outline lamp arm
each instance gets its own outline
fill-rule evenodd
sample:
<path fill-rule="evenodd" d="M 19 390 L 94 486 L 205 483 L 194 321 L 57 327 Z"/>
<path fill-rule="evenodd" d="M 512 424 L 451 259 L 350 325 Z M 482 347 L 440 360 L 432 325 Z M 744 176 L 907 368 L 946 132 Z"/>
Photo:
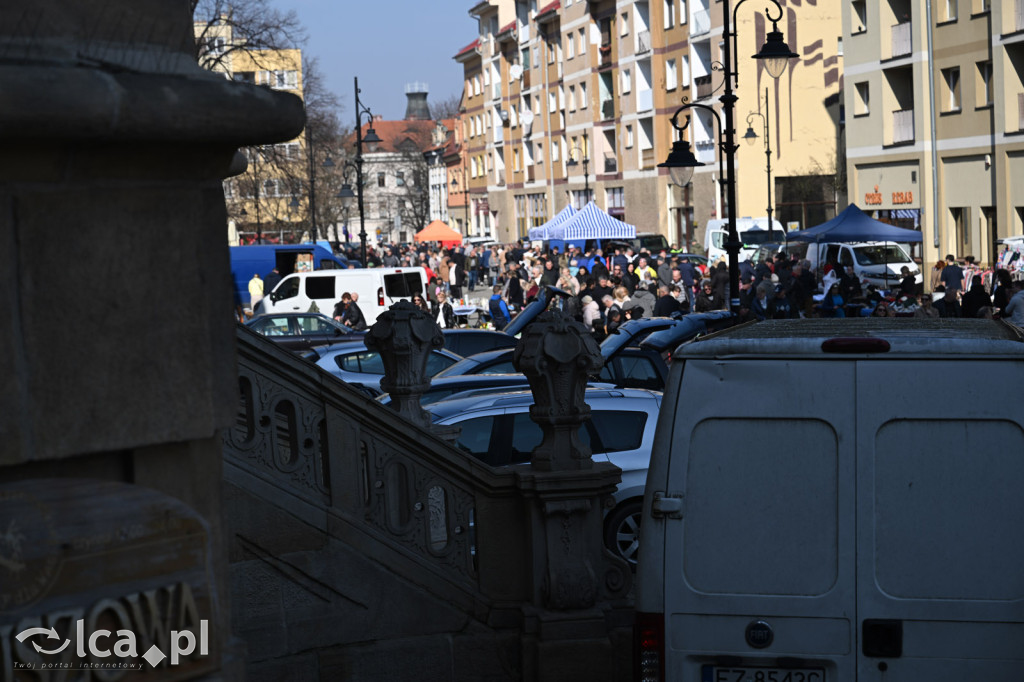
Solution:
<path fill-rule="evenodd" d="M 688 115 L 684 124 L 679 126 L 677 120 L 679 115 L 683 112 L 690 109 L 695 108 L 701 109 L 710 112 L 714 117 L 718 125 L 719 135 L 720 140 L 724 133 L 724 128 L 719 113 L 711 106 L 698 102 L 688 102 L 686 97 L 684 97 L 682 106 L 678 108 L 671 118 L 671 122 L 674 128 L 681 133 L 689 126 L 690 118 Z M 719 154 L 719 181 L 720 188 L 725 182 L 724 153 Z M 720 141 L 720 146 L 724 152 L 726 148 L 724 141 Z"/>
<path fill-rule="evenodd" d="M 739 0 L 732 10 L 732 26 L 725 38 L 732 40 L 732 53 L 729 67 L 732 73 L 734 84 L 738 85 L 738 31 L 736 30 L 737 22 L 737 14 L 739 7 L 747 0 Z M 771 6 L 767 6 L 765 10 L 766 17 L 774 24 L 782 20 L 784 13 L 782 6 L 777 0 L 766 0 L 778 10 L 778 17 L 773 17 L 771 13 Z"/>

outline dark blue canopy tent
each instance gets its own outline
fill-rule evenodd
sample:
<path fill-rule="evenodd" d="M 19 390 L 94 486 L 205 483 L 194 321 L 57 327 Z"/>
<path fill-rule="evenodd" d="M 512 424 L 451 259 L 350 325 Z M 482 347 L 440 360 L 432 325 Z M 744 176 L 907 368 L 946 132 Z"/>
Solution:
<path fill-rule="evenodd" d="M 896 227 L 874 219 L 867 215 L 855 204 L 851 204 L 834 218 L 824 223 L 809 229 L 793 233 L 787 235 L 787 241 L 824 242 L 838 242 L 843 243 L 858 242 L 889 241 L 903 243 L 924 241 L 920 231 Z"/>

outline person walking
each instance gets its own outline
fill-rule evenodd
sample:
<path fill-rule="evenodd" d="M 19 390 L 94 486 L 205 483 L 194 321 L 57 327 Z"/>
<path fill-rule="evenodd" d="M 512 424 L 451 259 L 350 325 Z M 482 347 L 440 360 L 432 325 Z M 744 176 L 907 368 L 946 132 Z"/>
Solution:
<path fill-rule="evenodd" d="M 963 287 L 964 276 L 963 271 L 956 262 L 952 254 L 946 255 L 946 265 L 941 272 L 940 279 L 942 285 L 945 286 L 946 296 L 951 296 L 958 297 Z"/>
<path fill-rule="evenodd" d="M 511 313 L 505 300 L 502 295 L 502 285 L 494 285 L 492 288 L 492 295 L 489 300 L 488 307 L 492 324 L 496 330 L 502 330 L 511 320 Z"/>
<path fill-rule="evenodd" d="M 439 291 L 437 295 L 437 302 L 432 308 L 431 313 L 434 317 L 437 323 L 442 329 L 447 328 L 455 328 L 458 326 L 456 317 L 453 309 L 451 305 L 447 300 L 447 294 L 443 291 Z"/>
<path fill-rule="evenodd" d="M 255 313 L 257 305 L 263 297 L 264 293 L 264 282 L 256 272 L 248 283 L 248 289 L 250 297 L 250 310 Z"/>
<path fill-rule="evenodd" d="M 351 300 L 344 313 L 342 321 L 345 325 L 350 327 L 355 331 L 365 331 L 368 327 L 363 313 L 358 305 L 359 296 L 358 292 L 350 292 Z"/>

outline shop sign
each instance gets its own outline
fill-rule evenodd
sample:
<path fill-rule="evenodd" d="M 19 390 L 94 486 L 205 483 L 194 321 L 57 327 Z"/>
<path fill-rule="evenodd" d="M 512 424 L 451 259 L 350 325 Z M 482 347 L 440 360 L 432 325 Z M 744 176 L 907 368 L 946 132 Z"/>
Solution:
<path fill-rule="evenodd" d="M 874 192 L 866 193 L 865 196 L 865 205 L 882 205 L 882 194 L 878 192 L 879 188 L 876 184 L 874 187 Z"/>

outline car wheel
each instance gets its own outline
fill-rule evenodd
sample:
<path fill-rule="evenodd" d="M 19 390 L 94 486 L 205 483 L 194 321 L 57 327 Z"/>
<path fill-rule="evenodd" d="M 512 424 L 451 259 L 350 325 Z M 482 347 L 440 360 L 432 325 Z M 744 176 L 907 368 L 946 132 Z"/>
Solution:
<path fill-rule="evenodd" d="M 627 502 L 616 508 L 608 517 L 605 524 L 605 544 L 611 551 L 624 559 L 635 569 L 638 554 L 642 508 L 642 500 L 636 499 Z"/>

